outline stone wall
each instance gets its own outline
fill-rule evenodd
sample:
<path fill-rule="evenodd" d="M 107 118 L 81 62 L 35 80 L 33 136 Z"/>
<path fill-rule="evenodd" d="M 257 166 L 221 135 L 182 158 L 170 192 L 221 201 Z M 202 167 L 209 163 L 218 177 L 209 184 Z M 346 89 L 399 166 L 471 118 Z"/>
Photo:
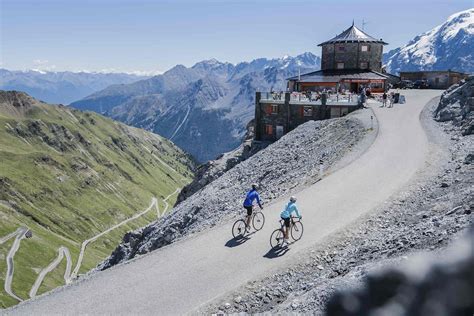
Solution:
<path fill-rule="evenodd" d="M 382 61 L 383 45 L 374 43 L 338 43 L 336 44 L 327 44 L 323 45 L 322 50 L 321 69 L 325 70 L 336 69 L 337 63 L 340 62 L 344 62 L 344 69 L 360 69 L 361 62 L 368 62 L 368 69 L 381 72 Z M 360 49 L 362 45 L 366 45 L 369 47 L 368 51 L 364 52 Z M 344 51 L 341 51 L 337 48 L 340 46 L 344 47 Z"/>
<path fill-rule="evenodd" d="M 274 141 L 285 134 L 291 131 L 300 125 L 310 121 L 324 120 L 331 118 L 331 108 L 336 107 L 345 108 L 342 112 L 347 113 L 355 111 L 360 106 L 348 105 L 347 106 L 333 103 L 329 100 L 326 106 L 319 104 L 312 103 L 302 104 L 297 102 L 292 104 L 289 93 L 285 93 L 285 97 L 281 100 L 277 100 L 273 102 L 261 101 L 261 92 L 256 92 L 255 131 L 255 140 L 262 141 Z M 266 125 L 272 125 L 273 134 L 267 134 L 266 132 Z M 277 135 L 277 125 L 283 128 L 282 134 Z M 271 107 L 275 107 L 275 111 L 270 111 Z"/>

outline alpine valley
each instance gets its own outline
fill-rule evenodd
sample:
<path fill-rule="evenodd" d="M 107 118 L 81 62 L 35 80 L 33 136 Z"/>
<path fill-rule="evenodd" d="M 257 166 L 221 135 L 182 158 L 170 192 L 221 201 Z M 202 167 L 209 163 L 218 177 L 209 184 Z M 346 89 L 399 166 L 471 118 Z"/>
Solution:
<path fill-rule="evenodd" d="M 128 124 L 150 130 L 167 138 L 202 162 L 213 159 L 220 154 L 236 148 L 240 144 L 245 132 L 245 126 L 253 118 L 255 91 L 286 90 L 285 79 L 298 73 L 318 69 L 321 60 L 311 52 L 294 57 L 286 56 L 280 59 L 257 59 L 250 62 L 243 62 L 236 65 L 220 62 L 214 59 L 200 62 L 189 68 L 181 65 L 176 66 L 163 74 L 127 85 L 114 85 L 70 105 L 78 109 L 95 111 Z"/>
<path fill-rule="evenodd" d="M 119 123 L 92 112 L 85 113 L 65 106 L 50 105 L 39 101 L 22 92 L 0 91 L 0 283 L 4 285 L 0 291 L 0 308 L 7 307 L 71 281 L 79 274 L 87 272 L 108 256 L 115 247 L 125 232 L 152 222 L 171 208 L 180 189 L 189 182 L 193 175 L 193 164 L 189 156 L 166 139 L 148 132 Z"/>

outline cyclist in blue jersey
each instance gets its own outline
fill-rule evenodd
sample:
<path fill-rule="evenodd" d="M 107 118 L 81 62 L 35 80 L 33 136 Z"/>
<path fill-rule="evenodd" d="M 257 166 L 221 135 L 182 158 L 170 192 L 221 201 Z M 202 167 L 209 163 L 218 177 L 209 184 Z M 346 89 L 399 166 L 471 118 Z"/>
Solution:
<path fill-rule="evenodd" d="M 253 210 L 253 202 L 256 200 L 261 210 L 262 209 L 263 209 L 261 202 L 260 197 L 257 191 L 258 187 L 258 185 L 256 184 L 252 184 L 252 188 L 246 195 L 246 197 L 243 204 L 244 207 L 247 211 L 246 225 L 247 229 L 250 227 L 250 223 L 251 217 Z"/>
<path fill-rule="evenodd" d="M 289 201 L 280 215 L 282 220 L 284 220 L 285 227 L 284 232 L 284 244 L 288 244 L 288 237 L 291 221 L 291 216 L 293 212 L 295 212 L 297 217 L 302 218 L 297 207 L 296 202 L 296 197 L 292 196 L 291 196 Z"/>

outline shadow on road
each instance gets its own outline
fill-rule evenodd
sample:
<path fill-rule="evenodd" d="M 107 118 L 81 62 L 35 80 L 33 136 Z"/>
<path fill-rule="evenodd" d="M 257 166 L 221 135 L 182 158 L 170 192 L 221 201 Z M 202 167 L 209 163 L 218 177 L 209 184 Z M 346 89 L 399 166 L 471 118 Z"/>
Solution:
<path fill-rule="evenodd" d="M 241 236 L 228 240 L 225 244 L 226 247 L 230 247 L 230 248 L 239 246 L 251 239 L 251 238 L 247 237 L 251 235 L 254 233 L 252 233 L 245 236 Z"/>
<path fill-rule="evenodd" d="M 290 250 L 288 246 L 283 246 L 285 247 L 278 247 L 270 249 L 263 257 L 270 259 L 272 259 L 280 257 L 284 255 Z"/>

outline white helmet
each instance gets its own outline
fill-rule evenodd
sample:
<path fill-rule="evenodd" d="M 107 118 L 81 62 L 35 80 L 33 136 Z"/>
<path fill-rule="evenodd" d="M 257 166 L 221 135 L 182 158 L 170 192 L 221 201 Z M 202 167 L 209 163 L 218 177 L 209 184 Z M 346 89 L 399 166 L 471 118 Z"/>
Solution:
<path fill-rule="evenodd" d="M 297 201 L 295 200 L 297 200 L 295 196 L 291 196 L 290 198 L 290 202 L 294 202 L 293 203 Z"/>

